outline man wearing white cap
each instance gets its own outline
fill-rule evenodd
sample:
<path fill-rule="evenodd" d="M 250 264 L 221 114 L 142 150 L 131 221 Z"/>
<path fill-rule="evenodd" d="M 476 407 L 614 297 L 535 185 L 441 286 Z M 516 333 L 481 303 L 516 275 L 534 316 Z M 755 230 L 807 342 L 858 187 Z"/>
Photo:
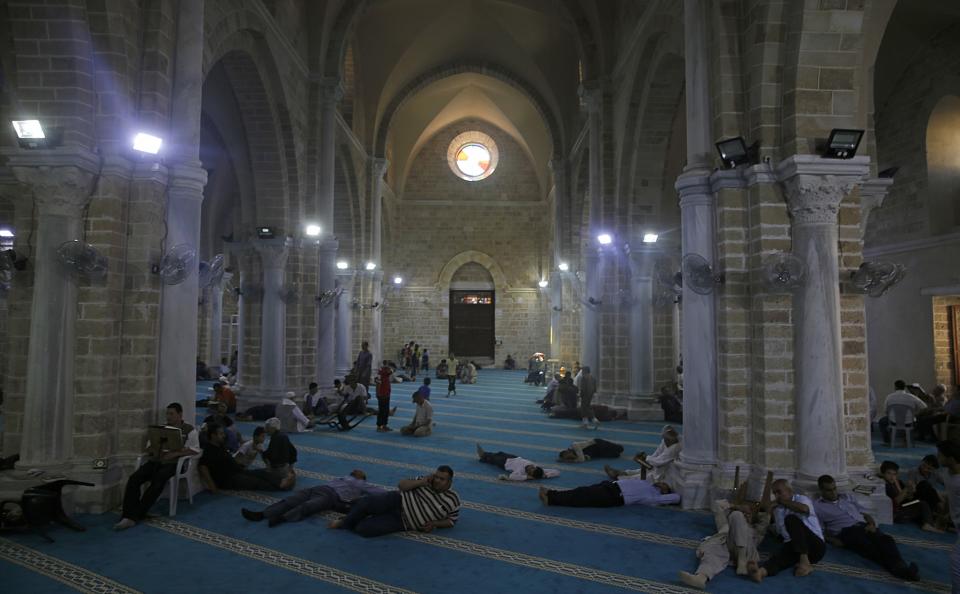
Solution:
<path fill-rule="evenodd" d="M 673 485 L 679 483 L 674 463 L 679 457 L 682 450 L 682 442 L 680 436 L 674 427 L 666 424 L 661 431 L 662 440 L 653 454 L 649 455 L 641 451 L 633 458 L 642 468 L 621 471 L 606 465 L 603 469 L 613 481 L 622 476 L 628 477 L 638 475 L 645 479 L 648 471 L 651 479 L 655 482 L 661 481 Z"/>

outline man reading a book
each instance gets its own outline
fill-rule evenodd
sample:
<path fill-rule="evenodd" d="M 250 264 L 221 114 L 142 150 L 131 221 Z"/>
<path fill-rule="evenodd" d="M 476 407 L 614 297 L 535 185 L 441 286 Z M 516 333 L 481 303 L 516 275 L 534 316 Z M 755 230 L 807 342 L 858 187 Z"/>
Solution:
<path fill-rule="evenodd" d="M 167 448 L 148 442 L 146 450 L 149 456 L 148 460 L 143 464 L 129 477 L 125 489 L 122 510 L 122 519 L 114 526 L 114 530 L 124 530 L 133 526 L 145 517 L 147 512 L 158 499 L 168 481 L 175 473 L 178 459 L 184 456 L 193 456 L 199 453 L 199 434 L 193 426 L 184 422 L 182 405 L 175 402 L 168 405 L 166 409 L 166 427 L 179 429 L 181 433 L 180 446 L 175 449 Z M 148 483 L 146 490 L 141 494 L 141 486 Z"/>

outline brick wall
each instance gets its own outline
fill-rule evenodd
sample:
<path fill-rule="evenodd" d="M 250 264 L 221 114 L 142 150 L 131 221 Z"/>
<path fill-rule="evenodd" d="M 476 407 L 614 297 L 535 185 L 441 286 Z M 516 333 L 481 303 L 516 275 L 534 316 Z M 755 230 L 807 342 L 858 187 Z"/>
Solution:
<path fill-rule="evenodd" d="M 960 308 L 960 297 L 933 297 L 933 321 L 934 355 L 936 382 L 946 385 L 949 393 L 953 386 L 960 384 L 960 380 L 955 376 L 955 357 L 959 354 L 953 352 L 952 347 L 956 338 L 954 333 L 960 330 L 960 328 L 953 328 L 950 321 L 950 307 Z"/>

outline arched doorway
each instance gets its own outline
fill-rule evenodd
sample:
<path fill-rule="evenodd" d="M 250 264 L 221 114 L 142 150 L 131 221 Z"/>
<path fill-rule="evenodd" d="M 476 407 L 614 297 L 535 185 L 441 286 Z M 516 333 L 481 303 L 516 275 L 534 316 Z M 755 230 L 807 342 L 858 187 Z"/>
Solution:
<path fill-rule="evenodd" d="M 496 296 L 495 285 L 491 274 L 484 266 L 475 262 L 468 262 L 459 268 L 452 277 L 449 292 L 450 304 L 448 352 L 455 353 L 458 357 L 471 358 L 493 359 L 495 352 L 495 312 Z"/>

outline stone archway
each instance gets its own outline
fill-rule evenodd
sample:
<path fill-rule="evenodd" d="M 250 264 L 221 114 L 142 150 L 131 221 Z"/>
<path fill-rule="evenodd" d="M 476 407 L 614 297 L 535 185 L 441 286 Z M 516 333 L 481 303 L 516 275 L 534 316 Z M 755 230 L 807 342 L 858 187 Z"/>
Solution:
<path fill-rule="evenodd" d="M 454 275 L 459 268 L 468 263 L 476 263 L 485 267 L 490 273 L 493 279 L 496 290 L 501 291 L 509 288 L 506 277 L 498 263 L 490 256 L 482 252 L 472 250 L 468 250 L 460 253 L 449 260 L 444 266 L 439 275 L 436 287 L 442 291 L 449 290 L 451 281 Z"/>

